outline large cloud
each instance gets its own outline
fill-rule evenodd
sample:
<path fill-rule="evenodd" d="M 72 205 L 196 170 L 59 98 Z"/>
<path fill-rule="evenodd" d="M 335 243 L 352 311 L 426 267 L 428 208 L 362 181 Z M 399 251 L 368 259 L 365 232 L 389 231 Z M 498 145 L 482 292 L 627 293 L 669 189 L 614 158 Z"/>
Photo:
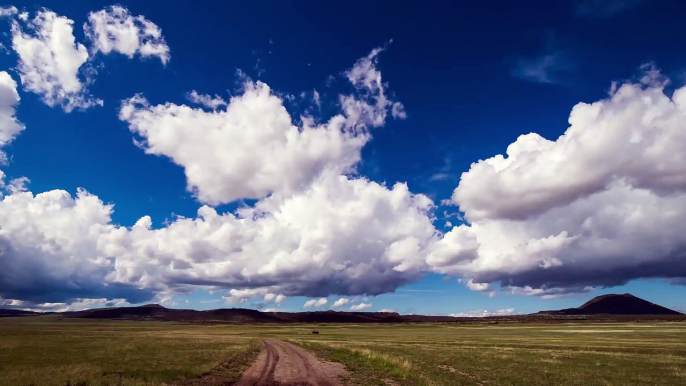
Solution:
<path fill-rule="evenodd" d="M 591 104 L 579 103 L 571 112 L 568 131 L 554 142 L 534 134 L 523 135 L 507 148 L 507 157 L 500 155 L 473 164 L 463 176 L 452 197 L 471 224 L 455 227 L 438 242 L 428 260 L 438 272 L 469 276 L 476 283 L 500 282 L 504 285 L 529 288 L 537 294 L 584 291 L 590 286 L 609 286 L 622 284 L 637 278 L 686 276 L 686 181 L 686 87 L 678 88 L 671 98 L 664 93 L 663 84 L 646 77 L 648 84 L 625 84 L 613 91 L 610 98 Z"/>
<path fill-rule="evenodd" d="M 117 270 L 117 281 L 134 283 L 142 280 L 176 287 L 200 285 L 222 288 L 269 288 L 269 292 L 287 295 L 325 296 L 329 294 L 378 294 L 391 291 L 400 285 L 416 279 L 423 266 L 421 255 L 405 253 L 412 248 L 421 249 L 433 233 L 433 227 L 426 214 L 431 208 L 431 201 L 426 197 L 412 195 L 404 184 L 399 184 L 390 189 L 363 179 L 349 179 L 343 176 L 323 176 L 304 192 L 281 200 L 271 197 L 258 202 L 254 207 L 241 209 L 238 215 L 217 213 L 211 207 L 201 207 L 197 219 L 178 219 L 167 227 L 156 230 L 148 229 L 149 219 L 142 218 L 132 232 L 121 227 L 100 242 L 105 256 L 116 256 L 122 268 Z"/>
<path fill-rule="evenodd" d="M 176 163 L 184 167 L 190 188 L 202 202 L 213 204 L 227 203 L 243 198 L 262 198 L 275 191 L 288 194 L 306 186 L 326 168 L 337 173 L 349 172 L 360 159 L 360 150 L 369 138 L 366 132 L 347 127 L 343 116 L 336 116 L 323 125 L 310 125 L 306 119 L 301 128 L 294 125 L 280 98 L 274 95 L 265 83 L 246 83 L 246 90 L 243 95 L 232 98 L 225 111 L 208 111 L 183 105 L 168 104 L 152 106 L 139 97 L 126 101 L 121 110 L 120 118 L 129 122 L 131 130 L 142 136 L 148 153 L 168 156 Z"/>
<path fill-rule="evenodd" d="M 150 298 L 150 290 L 142 290 L 108 279 L 113 276 L 118 268 L 116 258 L 99 253 L 99 245 L 104 236 L 116 230 L 110 222 L 111 206 L 105 205 L 97 198 L 81 190 L 74 199 L 65 191 L 55 190 L 33 196 L 30 192 L 20 192 L 6 196 L 0 203 L 0 294 L 2 298 L 54 303 L 83 298 L 125 298 L 135 302 Z"/>
<path fill-rule="evenodd" d="M 370 138 L 367 128 L 384 125 L 388 111 L 402 110 L 399 103 L 390 101 L 385 94 L 381 76 L 375 65 L 380 49 L 376 49 L 368 56 L 360 60 L 346 74 L 358 93 L 339 97 L 342 113 L 321 124 L 316 124 L 313 119 L 301 119 L 302 125 L 296 125 L 279 97 L 264 83 L 246 80 L 243 94 L 231 99 L 225 110 L 216 110 L 221 105 L 212 105 L 213 111 L 170 103 L 152 106 L 141 95 L 124 101 L 119 118 L 128 122 L 131 131 L 142 137 L 146 152 L 169 157 L 177 164 L 184 167 L 189 187 L 202 202 L 214 205 L 246 198 L 259 199 L 272 193 L 289 194 L 307 188 L 314 179 L 325 171 L 338 174 L 355 172 L 354 166 L 360 161 L 360 150 Z M 196 101 L 205 103 L 209 97 L 202 98 L 195 90 L 190 96 Z"/>
<path fill-rule="evenodd" d="M 132 302 L 144 300 L 156 291 L 183 292 L 198 286 L 213 288 L 267 288 L 250 294 L 265 296 L 269 293 L 286 295 L 325 296 L 331 294 L 380 294 L 417 279 L 425 267 L 420 254 L 409 252 L 422 250 L 434 231 L 427 214 L 432 205 L 428 198 L 411 194 L 403 183 L 390 188 L 362 179 L 349 179 L 344 176 L 323 176 L 304 192 L 282 200 L 267 198 L 235 215 L 230 213 L 221 215 L 209 207 L 202 207 L 196 219 L 180 218 L 162 229 L 151 229 L 151 218 L 143 217 L 131 229 L 111 224 L 112 206 L 103 204 L 98 198 L 81 190 L 75 198 L 63 191 L 52 191 L 36 195 L 26 192 L 11 194 L 0 201 L 0 245 L 3 249 L 0 265 L 0 296 L 4 298 L 49 302 L 63 302 L 81 298 L 122 298 Z"/>
<path fill-rule="evenodd" d="M 624 180 L 633 187 L 652 191 L 662 195 L 686 190 L 686 130 L 684 126 L 684 114 L 686 102 L 686 88 L 675 91 L 674 102 L 664 94 L 661 86 L 656 85 L 645 88 L 635 84 L 624 84 L 610 99 L 590 104 L 581 103 L 574 107 L 569 119 L 571 127 L 556 141 L 550 141 L 534 133 L 521 136 L 507 148 L 507 157 L 500 155 L 473 164 L 468 172 L 463 174 L 459 185 L 453 195 L 453 202 L 458 203 L 470 222 L 493 218 L 522 219 L 545 212 L 553 208 L 567 205 L 579 199 L 605 190 L 616 181 Z"/>

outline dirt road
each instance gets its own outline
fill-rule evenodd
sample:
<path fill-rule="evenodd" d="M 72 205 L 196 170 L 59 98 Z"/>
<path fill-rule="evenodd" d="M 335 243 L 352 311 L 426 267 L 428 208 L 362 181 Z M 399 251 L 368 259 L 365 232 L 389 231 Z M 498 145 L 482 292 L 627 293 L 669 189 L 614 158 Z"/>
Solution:
<path fill-rule="evenodd" d="M 247 370 L 243 374 L 235 386 L 343 386 L 340 377 L 346 373 L 343 365 L 338 363 L 324 362 L 320 361 L 310 353 L 292 344 L 272 339 L 267 339 L 263 341 L 266 348 L 260 353 L 256 362 Z"/>

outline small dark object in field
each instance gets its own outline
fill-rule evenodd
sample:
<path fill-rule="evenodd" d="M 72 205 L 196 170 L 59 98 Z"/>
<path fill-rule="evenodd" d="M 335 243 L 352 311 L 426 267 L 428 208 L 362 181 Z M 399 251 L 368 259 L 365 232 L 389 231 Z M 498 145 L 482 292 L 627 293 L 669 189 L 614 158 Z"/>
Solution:
<path fill-rule="evenodd" d="M 313 331 L 312 330 L 311 334 L 319 334 L 319 331 L 315 331 L 317 330 Z"/>

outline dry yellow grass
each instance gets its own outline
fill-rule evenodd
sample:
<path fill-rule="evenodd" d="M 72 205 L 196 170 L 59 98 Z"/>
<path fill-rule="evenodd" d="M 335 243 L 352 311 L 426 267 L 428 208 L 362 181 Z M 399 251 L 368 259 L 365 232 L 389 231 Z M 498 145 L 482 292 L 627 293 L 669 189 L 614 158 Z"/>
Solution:
<path fill-rule="evenodd" d="M 199 376 L 235 355 L 256 348 L 250 343 L 265 336 L 292 341 L 313 351 L 323 358 L 344 363 L 351 371 L 351 382 L 358 385 L 434 386 L 445 385 L 686 385 L 686 323 L 668 323 L 586 324 L 580 323 L 549 325 L 514 324 L 510 325 L 443 325 L 439 324 L 395 325 L 316 325 L 319 335 L 311 335 L 312 325 L 220 325 L 208 326 L 165 323 L 62 320 L 43 318 L 0 319 L 0 386 L 43 385 L 63 386 L 67 383 L 93 386 L 118 385 L 120 375 L 124 386 L 161 385 Z"/>

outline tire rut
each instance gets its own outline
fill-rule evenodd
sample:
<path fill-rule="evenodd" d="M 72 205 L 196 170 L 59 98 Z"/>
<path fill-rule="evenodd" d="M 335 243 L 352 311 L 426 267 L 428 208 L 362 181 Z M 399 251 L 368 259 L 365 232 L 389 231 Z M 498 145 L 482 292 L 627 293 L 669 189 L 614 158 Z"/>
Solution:
<path fill-rule="evenodd" d="M 258 380 L 256 384 L 262 383 L 267 384 L 272 384 L 274 381 L 274 372 L 277 364 L 279 360 L 279 353 L 274 347 L 270 345 L 266 345 L 266 363 L 261 372 Z"/>

